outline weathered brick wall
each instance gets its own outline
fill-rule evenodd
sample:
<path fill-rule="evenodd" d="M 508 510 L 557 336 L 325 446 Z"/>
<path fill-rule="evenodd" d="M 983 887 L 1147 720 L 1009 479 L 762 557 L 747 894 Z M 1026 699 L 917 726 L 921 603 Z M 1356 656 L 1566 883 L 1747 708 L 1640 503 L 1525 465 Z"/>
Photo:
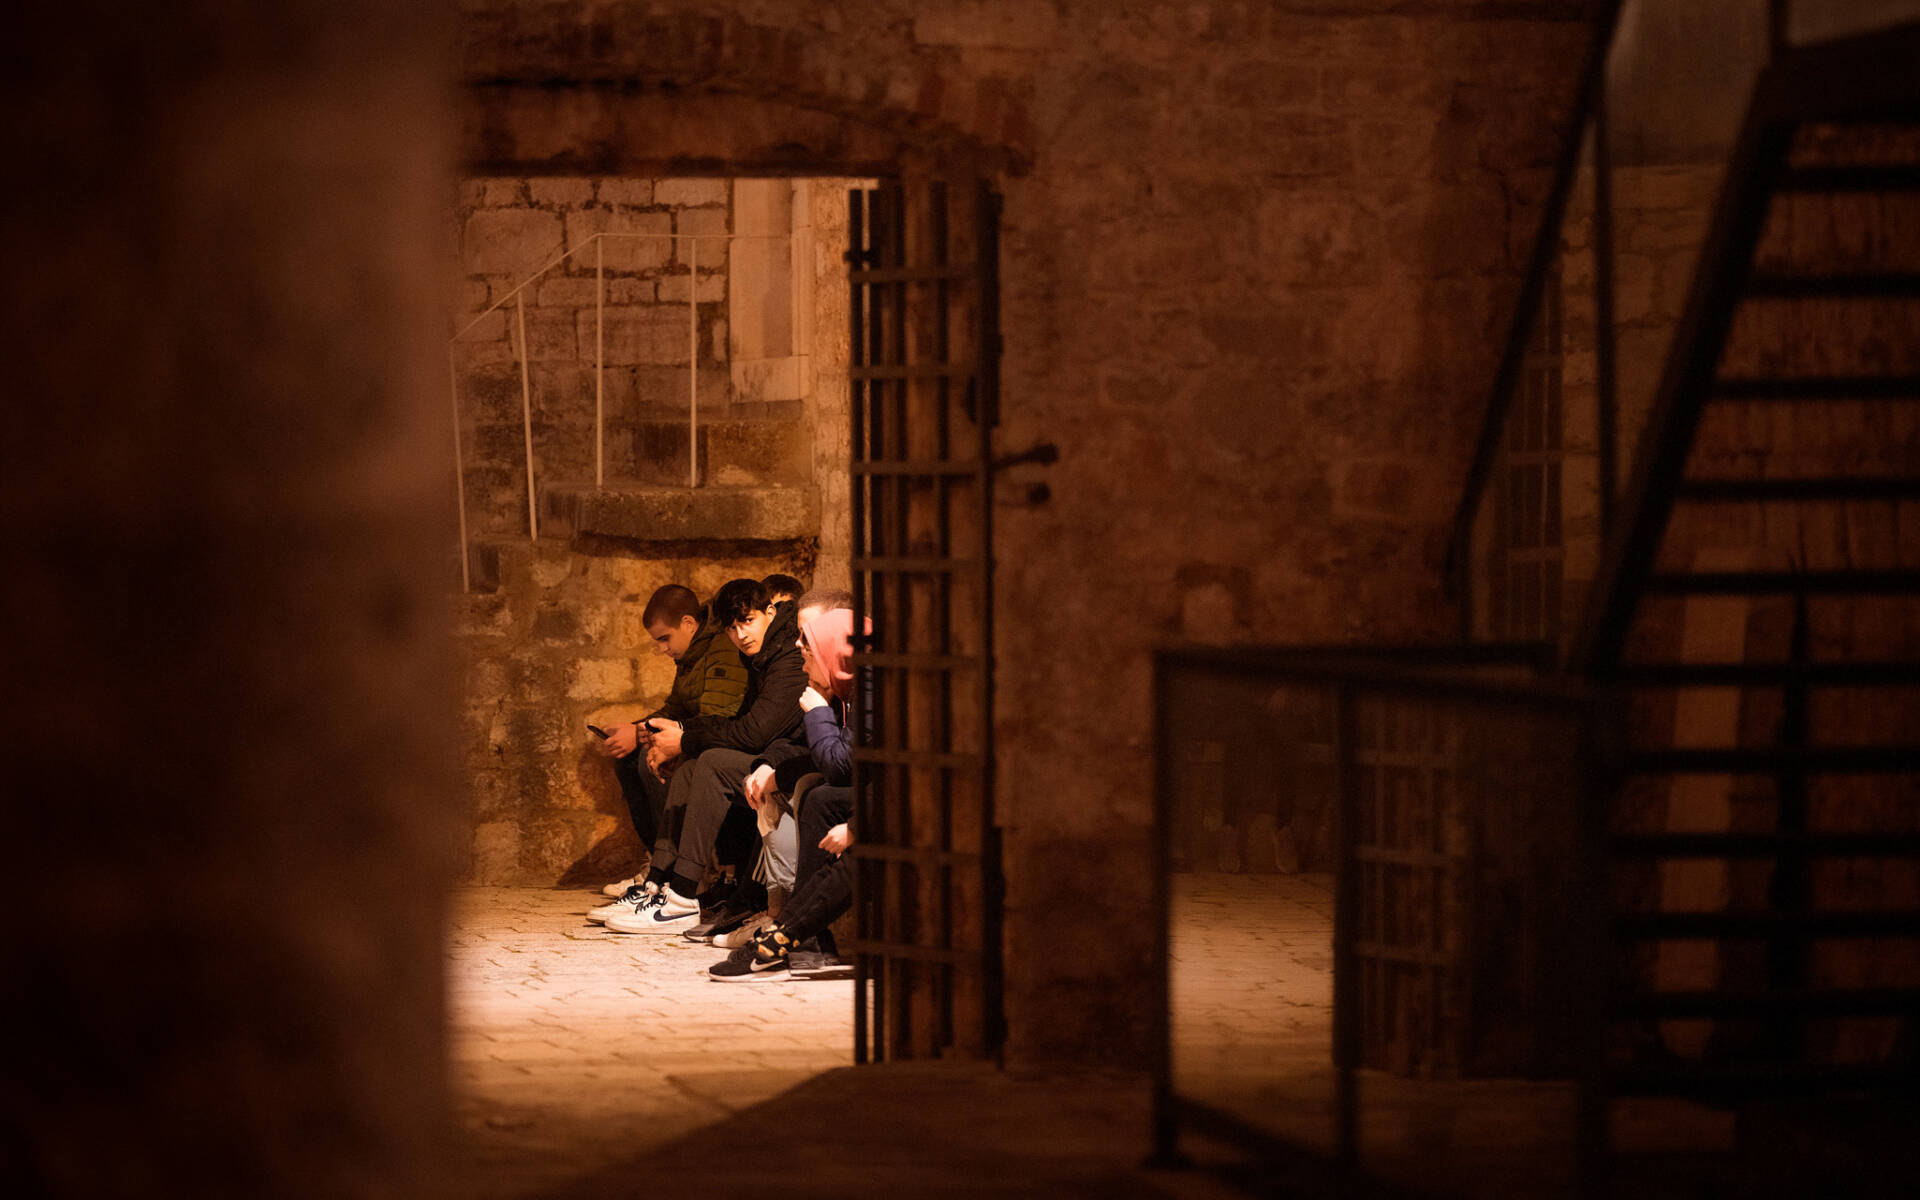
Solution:
<path fill-rule="evenodd" d="M 1009 1053 L 1017 1059 L 1142 1063 L 1153 969 L 1147 878 L 1164 864 L 1151 840 L 1149 647 L 1162 640 L 1310 642 L 1444 639 L 1452 626 L 1438 571 L 1443 543 L 1587 37 L 1591 4 L 1090 0 L 1012 5 L 963 0 L 679 5 L 655 12 L 610 3 L 572 9 L 478 0 L 465 6 L 467 72 L 474 161 L 529 172 L 564 155 L 664 171 L 706 160 L 736 171 L 783 162 L 812 174 L 978 165 L 1003 189 L 1004 452 L 1051 440 L 1061 461 L 1008 471 L 997 516 L 998 796 L 1006 832 Z M 642 81 L 640 89 L 555 90 L 510 83 L 564 77 Z M 1047 480 L 1052 501 L 1019 505 L 1026 484 Z"/>

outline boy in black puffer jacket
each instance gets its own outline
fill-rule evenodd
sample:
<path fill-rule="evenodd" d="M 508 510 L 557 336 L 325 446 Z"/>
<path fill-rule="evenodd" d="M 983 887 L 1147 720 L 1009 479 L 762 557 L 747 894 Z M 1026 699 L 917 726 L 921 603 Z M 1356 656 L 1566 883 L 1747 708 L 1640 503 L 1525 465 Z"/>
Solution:
<path fill-rule="evenodd" d="M 774 604 L 760 581 L 739 578 L 723 586 L 711 602 L 711 614 L 746 659 L 748 682 L 745 700 L 737 716 L 697 716 L 681 722 L 657 721 L 648 762 L 656 767 L 677 756 L 684 760 L 671 778 L 663 827 L 654 845 L 648 882 L 657 890 L 634 905 L 634 913 L 609 916 L 606 927 L 617 932 L 678 933 L 699 923 L 697 888 L 715 861 L 715 842 L 732 808 L 745 805 L 744 781 L 758 757 L 794 743 L 805 744 L 799 698 L 808 681 L 798 644 L 793 602 Z"/>

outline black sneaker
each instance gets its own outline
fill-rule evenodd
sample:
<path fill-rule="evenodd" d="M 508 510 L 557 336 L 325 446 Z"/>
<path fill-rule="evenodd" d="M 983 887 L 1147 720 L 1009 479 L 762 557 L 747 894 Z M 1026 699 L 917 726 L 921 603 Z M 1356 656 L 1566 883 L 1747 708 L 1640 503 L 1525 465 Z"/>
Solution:
<path fill-rule="evenodd" d="M 775 925 L 755 937 L 753 942 L 734 951 L 727 960 L 709 968 L 710 979 L 725 982 L 750 982 L 787 977 L 792 940 Z"/>
<path fill-rule="evenodd" d="M 684 932 L 683 936 L 690 941 L 705 944 L 711 943 L 715 937 L 738 928 L 760 912 L 746 897 L 737 895 L 715 909 L 702 908 L 700 923 Z"/>

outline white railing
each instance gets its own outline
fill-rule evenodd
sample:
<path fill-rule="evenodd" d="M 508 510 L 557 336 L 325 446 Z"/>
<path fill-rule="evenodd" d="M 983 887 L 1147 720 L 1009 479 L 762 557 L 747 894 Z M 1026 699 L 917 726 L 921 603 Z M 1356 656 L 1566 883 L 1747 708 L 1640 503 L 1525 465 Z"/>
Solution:
<path fill-rule="evenodd" d="M 606 293 L 604 243 L 609 238 L 660 240 L 688 243 L 688 488 L 698 488 L 698 419 L 699 315 L 698 244 L 703 241 L 792 241 L 792 235 L 686 234 L 601 232 L 566 250 L 479 312 L 449 338 L 449 372 L 452 385 L 453 425 L 463 590 L 471 587 L 459 386 L 458 343 L 485 319 L 511 301 L 514 306 L 514 344 L 520 370 L 530 540 L 539 537 L 533 446 L 530 358 L 525 325 L 524 296 L 525 290 L 590 245 L 595 249 L 595 487 L 605 488 L 604 453 L 605 301 Z"/>

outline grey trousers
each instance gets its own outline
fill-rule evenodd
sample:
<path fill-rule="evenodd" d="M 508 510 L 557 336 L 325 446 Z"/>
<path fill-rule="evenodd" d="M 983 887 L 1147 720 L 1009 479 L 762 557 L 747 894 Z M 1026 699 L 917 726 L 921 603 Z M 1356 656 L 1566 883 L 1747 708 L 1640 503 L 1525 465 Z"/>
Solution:
<path fill-rule="evenodd" d="M 717 748 L 706 751 L 674 773 L 667 791 L 665 811 L 651 861 L 653 867 L 695 883 L 716 863 L 715 847 L 732 806 L 746 807 L 744 782 L 755 756 L 743 752 Z M 798 859 L 797 821 L 789 814 L 765 841 L 765 884 L 790 892 L 794 885 Z"/>
<path fill-rule="evenodd" d="M 693 761 L 682 765 L 673 775 L 667 793 L 664 817 L 653 850 L 652 867 L 696 884 L 716 863 L 715 843 L 732 805 L 745 805 L 743 785 L 754 756 L 740 751 L 715 747 L 702 753 Z"/>

